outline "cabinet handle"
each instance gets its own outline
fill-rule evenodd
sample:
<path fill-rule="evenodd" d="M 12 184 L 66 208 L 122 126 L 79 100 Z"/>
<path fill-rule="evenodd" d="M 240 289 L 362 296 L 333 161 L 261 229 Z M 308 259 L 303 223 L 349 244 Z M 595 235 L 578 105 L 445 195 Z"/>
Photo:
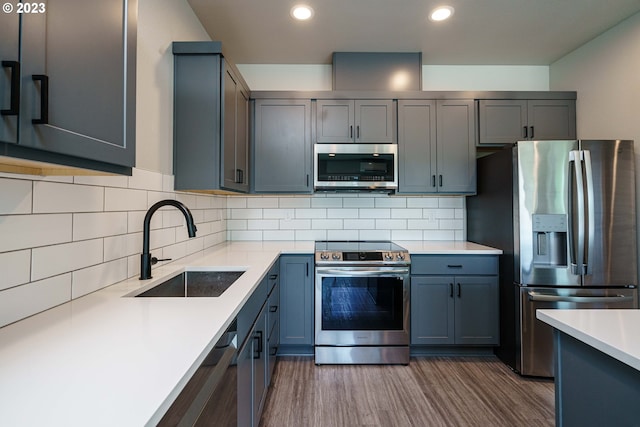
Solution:
<path fill-rule="evenodd" d="M 244 173 L 242 169 L 236 169 L 236 178 L 235 183 L 239 183 L 240 184 L 244 183 Z"/>
<path fill-rule="evenodd" d="M 453 283 L 449 283 L 450 292 L 449 296 L 451 297 L 449 298 L 453 298 Z"/>
<path fill-rule="evenodd" d="M 277 354 L 278 346 L 273 346 L 270 348 L 270 352 L 269 355 L 272 356 L 276 356 Z"/>
<path fill-rule="evenodd" d="M 273 313 L 277 312 L 278 308 L 278 306 L 276 305 L 272 306 L 270 306 L 269 311 L 269 312 Z"/>
<path fill-rule="evenodd" d="M 306 275 L 308 278 L 309 274 L 309 264 L 307 261 L 306 266 Z"/>
<path fill-rule="evenodd" d="M 358 139 L 359 141 L 360 137 L 360 127 L 361 126 L 357 125 L 356 130 L 357 130 L 356 135 L 356 139 Z"/>
<path fill-rule="evenodd" d="M 263 331 L 256 331 L 256 336 L 253 337 L 254 340 L 258 339 L 258 344 L 256 352 L 256 354 L 254 354 L 254 359 L 260 359 L 262 351 L 263 351 L 262 344 Z"/>
<path fill-rule="evenodd" d="M 434 175 L 432 175 L 432 187 L 436 187 L 436 176 Z"/>
<path fill-rule="evenodd" d="M 447 268 L 453 268 L 458 269 L 463 268 L 463 265 L 457 264 L 459 265 L 447 265 Z"/>
<path fill-rule="evenodd" d="M 528 136 L 527 126 L 523 126 L 524 136 L 525 139 L 529 137 Z"/>
<path fill-rule="evenodd" d="M 40 81 L 40 118 L 36 119 L 32 119 L 32 124 L 48 124 L 49 120 L 48 121 L 49 93 L 49 77 L 46 75 L 42 75 L 38 74 L 36 75 L 32 75 L 32 80 L 35 82 Z"/>
<path fill-rule="evenodd" d="M 461 296 L 461 287 L 460 283 L 457 283 L 457 297 L 460 298 Z"/>
<path fill-rule="evenodd" d="M 309 183 L 310 177 L 308 173 L 306 176 L 306 186 L 309 187 Z"/>
<path fill-rule="evenodd" d="M 276 280 L 278 276 L 277 274 L 274 274 L 269 276 L 269 280 Z"/>
<path fill-rule="evenodd" d="M 10 94 L 10 105 L 9 109 L 3 109 L 0 111 L 1 115 L 6 116 L 11 115 L 16 116 L 19 114 L 20 100 L 20 63 L 17 61 L 2 61 L 2 68 L 9 68 L 11 71 Z"/>
<path fill-rule="evenodd" d="M 439 175 L 439 187 L 442 187 L 443 185 L 443 175 Z"/>
<path fill-rule="evenodd" d="M 353 125 L 350 125 L 349 130 L 349 138 L 352 139 L 353 137 Z"/>
<path fill-rule="evenodd" d="M 534 127 L 532 126 L 530 126 L 530 131 L 531 137 L 533 140 L 534 136 Z"/>

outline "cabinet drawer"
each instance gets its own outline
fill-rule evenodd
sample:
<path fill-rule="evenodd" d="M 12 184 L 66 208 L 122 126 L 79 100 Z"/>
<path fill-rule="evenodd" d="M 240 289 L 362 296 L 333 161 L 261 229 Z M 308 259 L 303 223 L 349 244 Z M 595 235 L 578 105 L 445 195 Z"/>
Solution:
<path fill-rule="evenodd" d="M 498 274 L 498 257 L 490 255 L 458 255 L 454 256 L 440 255 L 412 255 L 411 270 L 411 274 L 432 275 L 464 275 L 468 274 L 481 275 L 493 275 Z"/>
<path fill-rule="evenodd" d="M 238 314 L 237 319 L 237 327 L 238 343 L 240 347 L 251 329 L 267 298 L 268 282 L 265 277 L 254 291 Z"/>
<path fill-rule="evenodd" d="M 279 264 L 277 261 L 276 263 L 269 271 L 267 275 L 268 285 L 268 294 L 270 295 L 275 291 L 275 287 L 279 282 Z"/>
<path fill-rule="evenodd" d="M 280 299 L 279 284 L 276 284 L 273 289 L 271 295 L 269 296 L 267 308 L 268 324 L 267 330 L 268 332 L 268 337 L 270 337 L 273 332 L 274 327 L 278 320 L 280 315 Z"/>

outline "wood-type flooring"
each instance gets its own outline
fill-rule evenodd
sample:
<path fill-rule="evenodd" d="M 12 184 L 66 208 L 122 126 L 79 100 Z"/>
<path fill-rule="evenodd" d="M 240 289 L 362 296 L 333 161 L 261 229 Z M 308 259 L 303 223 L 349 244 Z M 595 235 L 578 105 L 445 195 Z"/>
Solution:
<path fill-rule="evenodd" d="M 516 374 L 496 358 L 489 357 L 426 357 L 412 358 L 409 366 L 393 365 L 315 365 L 312 357 L 279 357 L 261 420 L 260 427 L 311 426 L 422 426 L 475 426 L 479 427 L 498 426 L 553 426 L 555 421 L 554 404 L 554 385 L 552 380 L 524 378 Z"/>

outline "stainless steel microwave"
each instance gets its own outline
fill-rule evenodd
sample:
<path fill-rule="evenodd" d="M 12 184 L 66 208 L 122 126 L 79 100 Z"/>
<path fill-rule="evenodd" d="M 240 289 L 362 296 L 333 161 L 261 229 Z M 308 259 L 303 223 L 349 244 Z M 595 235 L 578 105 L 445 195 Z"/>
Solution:
<path fill-rule="evenodd" d="M 397 144 L 314 144 L 314 188 L 321 191 L 331 190 L 335 191 L 348 190 L 375 191 L 375 190 L 392 191 L 397 189 L 398 181 Z"/>

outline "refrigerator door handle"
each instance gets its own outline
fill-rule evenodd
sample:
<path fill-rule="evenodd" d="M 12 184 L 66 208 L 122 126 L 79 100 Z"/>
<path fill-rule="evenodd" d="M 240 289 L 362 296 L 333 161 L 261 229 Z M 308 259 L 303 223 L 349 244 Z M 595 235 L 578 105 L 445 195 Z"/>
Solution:
<path fill-rule="evenodd" d="M 584 188 L 582 152 L 577 150 L 569 152 L 569 171 L 568 190 L 569 198 L 568 202 L 569 218 L 569 223 L 568 225 L 570 249 L 571 273 L 577 275 L 582 275 L 585 262 L 584 252 L 585 246 L 585 235 Z"/>
<path fill-rule="evenodd" d="M 590 151 L 586 150 L 582 150 L 582 155 L 584 163 L 586 199 L 586 225 L 585 232 L 587 240 L 584 250 L 585 250 L 585 264 L 583 270 L 583 274 L 591 274 L 591 269 L 593 264 L 595 232 L 595 223 L 594 218 L 595 212 L 593 175 Z"/>
<path fill-rule="evenodd" d="M 584 303 L 613 303 L 624 302 L 633 300 L 633 296 L 618 295 L 610 296 L 595 296 L 591 297 L 587 296 L 567 296 L 543 294 L 533 291 L 528 292 L 528 301 L 551 302 L 561 302 Z"/>

